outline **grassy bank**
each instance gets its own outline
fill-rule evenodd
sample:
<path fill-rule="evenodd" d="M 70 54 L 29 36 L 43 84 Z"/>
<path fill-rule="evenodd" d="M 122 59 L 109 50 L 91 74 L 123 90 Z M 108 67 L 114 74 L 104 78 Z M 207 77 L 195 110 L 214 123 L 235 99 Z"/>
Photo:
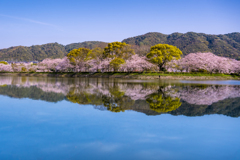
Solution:
<path fill-rule="evenodd" d="M 124 72 L 108 72 L 102 73 L 98 72 L 94 73 L 85 72 L 77 73 L 68 72 L 64 73 L 56 72 L 45 72 L 29 73 L 25 72 L 13 73 L 6 73 L 1 72 L 0 75 L 5 75 L 24 76 L 32 76 L 57 77 L 88 77 L 117 78 L 124 78 L 143 79 L 159 79 L 159 75 L 161 80 L 162 79 L 198 79 L 202 80 L 206 79 L 214 79 L 218 80 L 225 79 L 240 79 L 240 75 L 226 74 L 219 74 L 201 73 L 173 73 L 153 72 L 145 72 L 141 73 L 137 72 L 128 73 Z"/>

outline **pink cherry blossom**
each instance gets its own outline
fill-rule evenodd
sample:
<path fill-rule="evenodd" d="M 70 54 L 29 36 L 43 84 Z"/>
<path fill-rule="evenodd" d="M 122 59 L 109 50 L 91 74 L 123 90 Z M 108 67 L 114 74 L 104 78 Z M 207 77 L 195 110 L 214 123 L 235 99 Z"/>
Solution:
<path fill-rule="evenodd" d="M 171 71 L 182 71 L 187 72 L 194 71 L 205 70 L 211 73 L 228 73 L 226 74 L 235 73 L 239 73 L 239 66 L 240 62 L 236 60 L 224 57 L 221 57 L 216 55 L 212 53 L 191 53 L 179 60 L 170 62 L 168 65 L 168 70 Z"/>

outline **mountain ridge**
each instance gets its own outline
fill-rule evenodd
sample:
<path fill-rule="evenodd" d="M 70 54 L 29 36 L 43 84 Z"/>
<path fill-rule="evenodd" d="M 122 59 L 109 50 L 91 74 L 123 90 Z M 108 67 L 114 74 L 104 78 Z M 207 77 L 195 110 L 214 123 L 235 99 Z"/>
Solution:
<path fill-rule="evenodd" d="M 144 56 L 149 52 L 151 46 L 161 43 L 170 44 L 178 47 L 182 51 L 184 56 L 190 53 L 199 52 L 211 52 L 217 55 L 240 60 L 240 33 L 236 32 L 225 34 L 219 34 L 219 35 L 200 33 L 193 32 L 181 33 L 175 32 L 171 34 L 165 34 L 157 32 L 149 32 L 145 34 L 127 38 L 121 41 L 131 45 L 137 54 Z M 33 45 L 28 47 L 24 46 L 17 46 L 1 49 L 0 50 L 0 60 L 13 61 L 40 61 L 46 58 L 61 58 L 65 56 L 70 50 L 82 47 L 92 49 L 97 47 L 104 48 L 109 43 L 100 41 L 83 41 L 85 42 L 74 43 L 63 45 L 56 42 L 39 45 Z"/>
<path fill-rule="evenodd" d="M 122 41 L 129 44 L 138 46 L 146 49 L 147 46 L 150 50 L 150 46 L 152 46 L 159 43 L 163 43 L 173 45 L 178 47 L 183 53 L 183 55 L 186 55 L 190 53 L 199 52 L 212 52 L 217 55 L 236 59 L 240 59 L 240 33 L 236 32 L 225 34 L 216 35 L 201 33 L 190 32 L 184 33 L 185 34 L 176 32 L 169 35 L 164 34 L 156 32 L 150 32 L 143 35 L 138 36 L 125 39 Z"/>

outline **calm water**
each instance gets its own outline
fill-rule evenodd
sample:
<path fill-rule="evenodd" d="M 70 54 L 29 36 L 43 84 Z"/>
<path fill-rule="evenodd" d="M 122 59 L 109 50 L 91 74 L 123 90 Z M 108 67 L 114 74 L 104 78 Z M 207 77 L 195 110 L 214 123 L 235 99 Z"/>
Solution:
<path fill-rule="evenodd" d="M 31 159 L 35 160 L 46 159 L 53 160 L 70 159 L 107 159 L 111 160 L 134 159 L 188 160 L 219 160 L 223 159 L 234 160 L 240 159 L 240 81 L 177 81 L 102 79 L 76 78 L 47 78 L 25 77 L 14 77 L 0 76 L 0 159 L 19 159 L 26 160 Z"/>

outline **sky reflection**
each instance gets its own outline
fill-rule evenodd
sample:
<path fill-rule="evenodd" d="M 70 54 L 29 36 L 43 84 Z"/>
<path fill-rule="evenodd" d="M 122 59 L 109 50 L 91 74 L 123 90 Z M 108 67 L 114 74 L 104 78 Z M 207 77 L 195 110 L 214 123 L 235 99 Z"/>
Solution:
<path fill-rule="evenodd" d="M 183 80 L 179 81 L 182 83 L 186 83 L 199 84 L 207 84 L 222 85 L 240 85 L 240 81 L 238 80 L 216 80 L 206 81 L 208 80 L 204 81 L 194 81 Z"/>
<path fill-rule="evenodd" d="M 24 99 L 15 99 L 4 96 L 0 96 L 1 105 L 0 120 L 0 133 L 1 137 L 0 142 L 0 158 L 3 159 L 237 159 L 239 156 L 239 136 L 240 132 L 239 123 L 239 118 L 233 118 L 221 115 L 207 115 L 200 117 L 174 116 L 167 114 L 159 116 L 148 116 L 139 112 L 129 111 L 118 113 L 96 110 L 90 105 L 80 105 L 64 100 L 57 103 L 52 103 L 38 100 Z"/>

